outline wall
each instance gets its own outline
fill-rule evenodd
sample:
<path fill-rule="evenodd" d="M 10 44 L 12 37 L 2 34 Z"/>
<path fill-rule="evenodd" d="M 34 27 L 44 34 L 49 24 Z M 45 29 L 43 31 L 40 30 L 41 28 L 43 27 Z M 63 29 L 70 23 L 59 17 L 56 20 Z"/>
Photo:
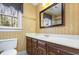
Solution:
<path fill-rule="evenodd" d="M 36 30 L 36 26 L 35 28 L 36 23 L 35 19 L 36 21 L 36 11 L 35 7 L 30 4 L 24 4 L 23 7 L 24 7 L 23 10 L 23 20 L 22 18 L 23 22 L 22 20 L 23 26 L 22 25 L 23 29 L 22 27 L 23 30 L 18 32 L 0 32 L 0 39 L 14 38 L 17 37 L 18 41 L 17 50 L 20 51 L 26 50 L 26 46 L 25 33 L 28 32 L 35 32 Z M 29 29 L 28 30 L 28 28 L 29 28 Z"/>
<path fill-rule="evenodd" d="M 65 16 L 64 20 L 65 22 L 65 26 L 61 26 L 48 28 L 41 28 L 40 30 L 39 23 L 39 12 L 44 9 L 44 6 L 43 8 L 41 4 L 38 5 L 37 10 L 37 32 L 44 33 L 51 33 L 55 34 L 53 33 L 58 34 L 74 34 L 72 35 L 77 34 L 79 35 L 79 4 L 75 4 L 73 3 L 71 4 L 65 4 L 65 10 L 64 14 Z M 45 8 L 46 8 L 46 7 L 45 6 Z"/>

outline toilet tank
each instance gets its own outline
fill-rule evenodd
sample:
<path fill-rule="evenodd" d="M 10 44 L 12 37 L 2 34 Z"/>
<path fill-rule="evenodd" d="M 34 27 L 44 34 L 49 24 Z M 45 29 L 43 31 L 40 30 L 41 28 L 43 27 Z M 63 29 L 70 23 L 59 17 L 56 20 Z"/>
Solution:
<path fill-rule="evenodd" d="M 16 48 L 17 44 L 17 38 L 13 38 L 9 39 L 0 39 L 0 52 L 6 50 L 12 49 Z"/>

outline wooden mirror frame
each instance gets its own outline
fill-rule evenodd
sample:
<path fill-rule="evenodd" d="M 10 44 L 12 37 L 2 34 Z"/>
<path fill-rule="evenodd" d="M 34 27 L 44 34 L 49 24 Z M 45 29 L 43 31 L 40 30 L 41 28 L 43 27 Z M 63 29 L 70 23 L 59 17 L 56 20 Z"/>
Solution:
<path fill-rule="evenodd" d="M 62 8 L 61 11 L 62 16 L 61 14 L 62 20 L 61 18 L 62 22 L 61 24 L 60 24 L 48 26 L 41 26 L 41 13 L 42 13 L 53 6 L 57 5 L 59 3 L 53 3 L 53 4 L 44 9 L 45 10 L 40 11 L 39 16 L 39 22 L 40 28 L 48 28 L 53 27 L 60 26 L 64 25 L 64 5 L 65 4 L 61 3 Z"/>

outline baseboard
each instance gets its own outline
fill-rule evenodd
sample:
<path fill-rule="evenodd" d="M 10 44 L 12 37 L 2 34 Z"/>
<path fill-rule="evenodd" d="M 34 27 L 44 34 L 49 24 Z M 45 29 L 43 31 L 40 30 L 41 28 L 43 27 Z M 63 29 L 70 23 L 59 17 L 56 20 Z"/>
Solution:
<path fill-rule="evenodd" d="M 28 55 L 26 51 L 21 51 L 16 54 L 18 55 Z"/>

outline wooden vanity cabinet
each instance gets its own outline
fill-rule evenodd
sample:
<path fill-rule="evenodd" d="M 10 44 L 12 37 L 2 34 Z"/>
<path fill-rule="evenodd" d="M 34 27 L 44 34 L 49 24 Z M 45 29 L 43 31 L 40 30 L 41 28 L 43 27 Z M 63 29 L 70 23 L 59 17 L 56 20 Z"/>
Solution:
<path fill-rule="evenodd" d="M 36 39 L 32 39 L 32 53 L 33 55 L 37 55 L 37 40 Z"/>
<path fill-rule="evenodd" d="M 26 50 L 28 54 L 33 55 L 76 55 L 74 54 L 79 55 L 79 49 L 77 49 L 65 46 L 58 44 L 53 43 L 41 40 L 35 39 L 36 38 L 26 37 L 26 42 L 27 40 L 26 47 L 27 45 L 27 50 Z"/>
<path fill-rule="evenodd" d="M 38 40 L 38 49 L 37 47 L 38 51 L 38 55 L 46 55 L 46 42 L 44 41 Z"/>
<path fill-rule="evenodd" d="M 26 50 L 28 54 L 32 54 L 32 39 L 30 37 L 26 37 L 27 41 L 26 39 Z"/>

